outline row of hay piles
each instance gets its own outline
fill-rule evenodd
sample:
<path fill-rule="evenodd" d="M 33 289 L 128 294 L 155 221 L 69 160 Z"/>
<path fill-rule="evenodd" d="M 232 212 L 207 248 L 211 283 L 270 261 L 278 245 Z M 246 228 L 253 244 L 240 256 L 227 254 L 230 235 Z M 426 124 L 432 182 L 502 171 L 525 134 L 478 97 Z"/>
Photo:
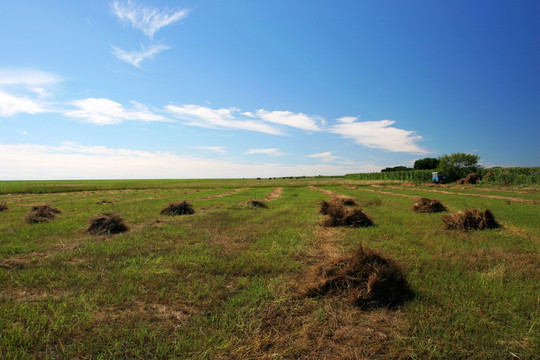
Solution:
<path fill-rule="evenodd" d="M 359 208 L 350 207 L 357 205 L 353 198 L 337 197 L 328 202 L 325 201 L 321 201 L 319 213 L 323 215 L 327 215 L 327 218 L 323 220 L 323 225 L 329 227 L 345 226 L 352 227 L 365 227 L 373 225 L 373 220 Z"/>
<path fill-rule="evenodd" d="M 345 300 L 363 309 L 382 308 L 395 308 L 403 304 L 405 300 L 412 297 L 413 293 L 407 282 L 402 269 L 395 261 L 384 256 L 373 250 L 361 248 L 353 253 L 343 255 L 337 259 L 325 262 L 316 269 L 307 280 L 307 286 L 302 291 L 303 295 L 308 297 L 323 296 L 334 296 Z"/>
<path fill-rule="evenodd" d="M 446 225 L 447 229 L 470 230 L 477 230 L 499 228 L 500 226 L 495 219 L 493 213 L 488 209 L 483 211 L 474 208 L 472 209 L 466 209 L 453 214 L 449 214 L 443 215 L 442 220 Z"/>
<path fill-rule="evenodd" d="M 60 209 L 44 204 L 39 205 L 34 205 L 31 209 L 27 214 L 25 218 L 25 222 L 32 224 L 44 222 L 49 222 L 56 218 L 57 214 L 63 213 Z"/>
<path fill-rule="evenodd" d="M 435 199 L 421 198 L 413 205 L 413 211 L 420 213 L 431 213 L 447 211 L 446 207 L 438 200 Z"/>

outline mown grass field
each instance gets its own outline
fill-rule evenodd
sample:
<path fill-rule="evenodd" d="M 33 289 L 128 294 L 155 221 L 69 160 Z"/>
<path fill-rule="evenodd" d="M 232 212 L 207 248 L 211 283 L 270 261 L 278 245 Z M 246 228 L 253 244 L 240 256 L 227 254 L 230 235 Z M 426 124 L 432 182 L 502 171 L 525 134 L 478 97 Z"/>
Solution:
<path fill-rule="evenodd" d="M 6 203 L 9 209 L 0 213 L 0 359 L 116 359 L 121 358 L 164 359 L 539 359 L 540 347 L 540 193 L 537 188 L 476 188 L 472 186 L 421 186 L 390 182 L 366 182 L 336 178 L 246 180 L 0 182 L 0 203 Z M 301 297 L 298 292 L 317 264 L 360 247 L 376 249 L 396 261 L 406 270 L 408 281 L 417 296 L 396 310 L 363 310 L 334 297 Z M 465 232 L 445 229 L 440 214 L 418 214 L 411 210 L 417 196 L 439 199 L 452 213 L 467 208 L 491 209 L 502 229 Z M 368 228 L 325 228 L 320 225 L 319 203 L 330 198 L 331 193 L 353 197 L 376 224 Z M 131 230 L 117 235 L 96 236 L 86 233 L 90 217 L 103 212 L 119 213 Z M 50 223 L 28 224 L 23 220 L 31 205 L 44 203 L 60 208 L 63 212 Z M 160 216 L 160 210 L 178 199 L 192 203 L 196 213 L 188 216 Z M 249 207 L 248 199 L 265 200 L 268 209 Z"/>

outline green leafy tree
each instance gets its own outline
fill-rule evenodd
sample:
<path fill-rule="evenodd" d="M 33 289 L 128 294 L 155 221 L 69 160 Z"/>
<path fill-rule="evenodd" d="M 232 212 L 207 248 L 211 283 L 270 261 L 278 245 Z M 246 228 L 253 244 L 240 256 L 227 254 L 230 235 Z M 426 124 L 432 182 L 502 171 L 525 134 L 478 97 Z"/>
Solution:
<path fill-rule="evenodd" d="M 451 153 L 453 154 L 445 155 L 438 157 L 439 162 L 437 170 L 445 173 L 449 181 L 455 181 L 466 176 L 470 173 L 479 171 L 481 167 L 478 163 L 480 159 L 479 155 L 474 154 L 458 153 Z"/>
<path fill-rule="evenodd" d="M 414 163 L 414 169 L 417 170 L 427 170 L 436 169 L 440 161 L 436 158 L 424 158 L 422 159 L 416 160 Z"/>

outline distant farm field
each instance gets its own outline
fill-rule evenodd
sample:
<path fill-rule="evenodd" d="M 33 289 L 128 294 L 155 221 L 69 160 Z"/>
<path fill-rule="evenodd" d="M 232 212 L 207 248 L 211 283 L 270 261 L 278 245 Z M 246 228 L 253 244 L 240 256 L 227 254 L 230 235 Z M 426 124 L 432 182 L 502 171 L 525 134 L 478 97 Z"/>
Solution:
<path fill-rule="evenodd" d="M 164 359 L 539 359 L 540 350 L 540 188 L 478 187 L 471 185 L 437 186 L 378 181 L 372 182 L 340 178 L 302 178 L 298 179 L 227 180 L 155 180 L 31 182 L 0 182 L 0 359 L 116 359 L 121 358 Z M 361 248 L 374 250 L 399 264 L 414 295 L 396 307 L 363 308 L 339 295 L 305 296 L 305 288 L 324 264 Z M 323 227 L 325 216 L 319 213 L 321 203 L 337 196 L 351 197 L 375 225 L 367 227 Z M 490 209 L 501 228 L 463 231 L 447 229 L 440 217 L 470 208 Z M 103 213 L 117 214 L 130 229 L 117 234 L 89 234 L 90 218 Z M 61 211 L 50 221 L 27 223 L 30 209 L 37 204 L 46 204 Z M 418 213 L 411 210 L 420 197 L 439 200 L 449 211 L 441 213 Z M 185 200 L 194 209 L 194 214 L 173 216 L 160 213 L 166 206 Z M 257 206 L 249 200 L 260 200 L 266 207 Z"/>

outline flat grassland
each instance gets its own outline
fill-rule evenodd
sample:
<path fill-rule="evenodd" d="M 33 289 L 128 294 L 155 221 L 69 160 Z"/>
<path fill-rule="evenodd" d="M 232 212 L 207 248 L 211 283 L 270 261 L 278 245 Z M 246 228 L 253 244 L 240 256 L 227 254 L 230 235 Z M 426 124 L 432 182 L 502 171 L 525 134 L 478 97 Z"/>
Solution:
<path fill-rule="evenodd" d="M 538 188 L 489 188 L 459 185 L 442 186 L 414 185 L 397 182 L 367 182 L 334 178 L 309 178 L 301 179 L 225 180 L 164 180 L 28 182 L 0 182 L 0 204 L 5 203 L 8 209 L 0 212 L 0 359 L 116 359 L 120 358 L 243 359 L 538 359 L 540 348 L 540 195 Z M 302 297 L 300 291 L 318 264 L 361 247 L 374 249 L 395 260 L 403 269 L 416 296 L 398 309 L 362 310 L 338 297 Z M 446 230 L 440 213 L 416 213 L 411 210 L 418 196 L 441 200 L 451 214 L 467 208 L 490 209 L 502 228 L 482 231 Z M 319 211 L 320 202 L 336 194 L 352 197 L 376 224 L 368 228 L 322 227 Z M 94 235 L 87 233 L 90 218 L 101 213 L 118 213 L 129 227 L 129 231 L 114 235 Z M 33 204 L 48 204 L 63 211 L 51 222 L 28 224 L 23 220 Z M 183 200 L 193 204 L 194 215 L 174 216 L 159 214 L 168 204 Z M 267 208 L 249 206 L 249 199 L 265 201 Z"/>

